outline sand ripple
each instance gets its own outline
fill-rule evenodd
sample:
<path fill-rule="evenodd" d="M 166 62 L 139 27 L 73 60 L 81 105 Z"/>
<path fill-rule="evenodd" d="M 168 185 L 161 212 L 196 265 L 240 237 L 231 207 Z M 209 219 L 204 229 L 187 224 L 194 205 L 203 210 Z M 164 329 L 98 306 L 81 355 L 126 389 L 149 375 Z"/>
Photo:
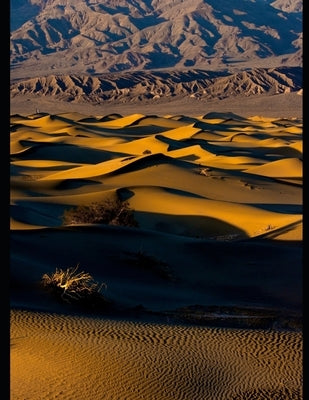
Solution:
<path fill-rule="evenodd" d="M 302 207 L 303 203 L 302 122 L 292 118 L 284 120 L 259 117 L 244 118 L 231 113 L 212 112 L 200 117 L 146 115 L 135 113 L 124 117 L 117 113 L 94 117 L 76 113 L 52 115 L 43 113 L 26 117 L 15 115 L 11 117 L 11 234 L 10 245 L 11 305 L 36 311 L 11 311 L 11 400 L 17 400 L 283 400 L 302 400 L 302 332 L 275 330 L 289 319 L 286 309 L 300 316 L 302 296 Z M 78 264 L 100 282 L 106 282 L 108 298 L 126 310 L 171 311 L 189 307 L 218 305 L 275 308 L 282 317 L 281 325 L 269 325 L 273 330 L 257 330 L 193 327 L 172 323 L 155 323 L 100 319 L 64 315 L 67 304 L 60 305 L 38 286 L 43 274 Z M 67 208 L 119 197 L 129 202 L 139 226 L 133 227 L 88 224 L 66 225 L 62 216 Z"/>
<path fill-rule="evenodd" d="M 238 399 L 302 399 L 302 336 L 300 332 L 258 331 L 231 329 L 222 329 L 130 322 L 79 317 L 75 317 L 20 311 L 11 311 L 11 398 L 15 400 L 24 399 L 94 399 L 184 399 L 189 400 Z"/>

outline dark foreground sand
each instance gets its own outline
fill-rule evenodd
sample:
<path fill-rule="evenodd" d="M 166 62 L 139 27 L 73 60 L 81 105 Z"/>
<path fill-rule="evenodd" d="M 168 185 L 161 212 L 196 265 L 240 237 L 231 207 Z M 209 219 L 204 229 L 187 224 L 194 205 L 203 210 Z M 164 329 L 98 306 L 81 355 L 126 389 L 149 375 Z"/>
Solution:
<path fill-rule="evenodd" d="M 134 113 L 105 112 L 85 114 L 71 110 L 11 115 L 11 213 L 10 256 L 11 296 L 11 399 L 141 400 L 204 400 L 303 399 L 302 321 L 302 118 L 255 113 L 250 115 L 220 110 L 197 113 L 148 113 L 136 108 Z M 106 307 L 83 309 L 53 297 L 41 285 L 42 275 L 78 265 L 97 280 L 106 284 L 103 294 L 108 301 Z M 84 223 L 67 225 L 62 216 L 69 208 L 117 198 L 128 201 L 139 227 Z"/>

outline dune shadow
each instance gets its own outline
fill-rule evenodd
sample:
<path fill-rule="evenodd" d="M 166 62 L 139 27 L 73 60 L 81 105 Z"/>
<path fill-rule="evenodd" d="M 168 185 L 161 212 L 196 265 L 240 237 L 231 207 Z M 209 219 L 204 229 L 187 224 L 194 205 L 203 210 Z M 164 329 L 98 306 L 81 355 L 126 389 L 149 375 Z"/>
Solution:
<path fill-rule="evenodd" d="M 64 210 L 67 206 L 63 205 L 48 203 L 37 202 L 31 201 L 32 202 L 19 200 L 15 202 L 15 205 L 10 205 L 10 214 L 11 218 L 26 224 L 41 226 L 56 227 L 62 224 L 62 218 Z"/>
<path fill-rule="evenodd" d="M 58 161 L 63 161 L 77 163 L 96 164 L 108 160 L 112 158 L 108 152 L 101 150 L 94 149 L 87 147 L 80 147 L 73 145 L 62 143 L 30 142 L 31 147 L 25 150 L 20 154 L 12 155 L 12 157 L 17 158 L 21 158 L 27 160 L 37 160 L 46 159 Z"/>
<path fill-rule="evenodd" d="M 229 142 L 225 141 L 223 142 L 219 140 L 217 145 L 215 140 L 207 141 L 203 139 L 195 138 L 191 138 L 187 139 L 182 142 L 177 141 L 160 137 L 160 140 L 170 145 L 169 151 L 184 147 L 184 141 L 187 146 L 199 145 L 202 149 L 210 152 L 216 155 L 221 155 L 233 157 L 244 156 L 263 159 L 269 161 L 275 161 L 284 158 L 302 158 L 302 153 L 298 150 L 289 146 L 271 147 L 263 146 L 251 144 L 250 147 L 240 148 L 236 148 L 232 145 L 228 145 L 233 142 L 234 135 Z"/>
<path fill-rule="evenodd" d="M 239 115 L 232 112 L 210 112 L 201 117 L 204 119 L 219 119 L 230 120 L 243 121 L 247 121 L 247 119 Z"/>
<path fill-rule="evenodd" d="M 109 176 L 113 176 L 134 171 L 145 169 L 149 167 L 155 167 L 162 164 L 167 164 L 185 168 L 188 166 L 188 162 L 181 160 L 175 159 L 166 155 L 162 153 L 157 153 L 155 154 L 151 154 L 141 158 L 136 158 L 133 156 L 126 158 L 124 161 L 132 159 L 133 161 L 126 165 L 122 166 L 115 170 L 110 172 L 103 175 Z"/>
<path fill-rule="evenodd" d="M 66 179 L 64 180 L 63 180 L 58 184 L 53 187 L 57 190 L 66 190 L 77 189 L 84 186 L 93 185 L 102 185 L 102 183 L 101 182 L 87 179 Z"/>
<path fill-rule="evenodd" d="M 303 210 L 303 205 L 301 204 L 289 204 L 271 203 L 267 204 L 263 203 L 252 203 L 252 207 L 253 206 L 260 209 L 284 214 L 302 214 Z"/>
<path fill-rule="evenodd" d="M 148 229 L 165 233 L 197 238 L 205 238 L 220 241 L 228 241 L 239 240 L 248 238 L 247 232 L 231 224 L 216 218 L 206 216 L 184 215 L 176 215 L 135 211 L 135 216 L 139 223 L 139 227 L 143 229 Z"/>

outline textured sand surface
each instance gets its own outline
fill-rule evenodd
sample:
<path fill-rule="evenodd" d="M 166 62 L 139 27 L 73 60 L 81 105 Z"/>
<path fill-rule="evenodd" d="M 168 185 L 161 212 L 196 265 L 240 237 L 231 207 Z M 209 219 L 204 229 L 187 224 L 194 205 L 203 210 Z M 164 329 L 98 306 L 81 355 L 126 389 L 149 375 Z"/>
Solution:
<path fill-rule="evenodd" d="M 220 329 L 119 321 L 72 317 L 42 313 L 13 311 L 11 326 L 11 399 L 17 400 L 26 399 L 38 400 L 45 399 L 74 399 L 78 400 L 91 399 L 153 399 L 219 400 L 232 399 L 246 400 L 261 399 L 302 399 L 302 333 L 254 330 Z"/>
<path fill-rule="evenodd" d="M 164 220 L 170 216 L 197 216 L 203 219 L 216 218 L 226 225 L 225 229 L 215 229 L 210 235 L 234 233 L 244 237 L 254 237 L 266 232 L 280 230 L 285 226 L 294 226 L 294 239 L 299 239 L 299 226 L 302 220 L 301 210 L 302 192 L 302 126 L 299 120 L 276 120 L 255 117 L 246 119 L 231 113 L 212 113 L 194 118 L 182 116 L 146 116 L 142 114 L 134 114 L 124 117 L 116 115 L 89 118 L 75 113 L 65 113 L 58 115 L 36 115 L 32 117 L 12 116 L 11 148 L 12 166 L 12 202 L 16 211 L 12 213 L 12 228 L 20 222 L 35 226 L 61 226 L 58 213 L 51 210 L 69 205 L 85 204 L 111 195 L 117 191 L 125 192 L 132 207 L 140 214 L 157 213 Z M 17 216 L 20 206 L 27 208 L 35 214 Z M 148 229 L 152 219 L 147 223 L 140 218 L 141 227 Z M 195 236 L 200 234 L 198 227 L 194 226 Z M 48 216 L 43 210 L 47 206 L 50 211 Z M 158 227 L 160 217 L 156 216 L 155 221 Z M 295 211 L 287 210 L 287 206 L 293 206 Z M 43 223 L 44 215 L 51 221 Z M 173 231 L 176 225 L 170 224 Z"/>
<path fill-rule="evenodd" d="M 12 114 L 10 140 L 11 159 L 10 260 L 11 298 L 11 400 L 91 399 L 204 400 L 302 399 L 302 335 L 299 322 L 302 314 L 302 224 L 303 218 L 302 119 L 217 112 L 190 115 L 174 114 L 146 114 L 136 108 L 135 113 L 91 115 L 75 112 L 24 114 Z M 91 274 L 95 280 L 106 284 L 104 295 L 116 306 L 112 311 L 93 314 L 75 309 L 73 304 L 60 303 L 40 286 L 42 275 L 77 265 Z M 139 227 L 84 223 L 65 225 L 63 217 L 65 209 L 116 198 L 128 201 Z M 209 317 L 210 307 L 222 307 Z"/>

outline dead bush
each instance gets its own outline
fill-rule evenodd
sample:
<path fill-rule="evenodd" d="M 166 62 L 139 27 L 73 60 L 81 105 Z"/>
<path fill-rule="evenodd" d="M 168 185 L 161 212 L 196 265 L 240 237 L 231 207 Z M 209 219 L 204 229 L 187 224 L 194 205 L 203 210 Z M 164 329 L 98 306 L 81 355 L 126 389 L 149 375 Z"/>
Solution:
<path fill-rule="evenodd" d="M 112 200 L 108 199 L 103 202 L 94 202 L 89 205 L 82 205 L 66 210 L 63 215 L 63 222 L 65 225 L 78 224 L 91 224 L 95 223 L 100 224 L 104 224 L 120 226 L 137 227 L 138 224 L 134 217 L 134 210 L 129 207 L 129 203 L 126 201 L 121 201 L 120 199 Z"/>
<path fill-rule="evenodd" d="M 43 288 L 47 290 L 57 297 L 57 298 L 69 303 L 92 304 L 105 300 L 104 296 L 101 293 L 102 287 L 107 288 L 105 283 L 100 284 L 94 281 L 93 277 L 88 273 L 83 271 L 79 272 L 78 270 L 79 266 L 75 267 L 70 267 L 65 270 L 61 269 L 56 269 L 56 271 L 50 275 L 46 274 L 43 275 L 41 281 Z"/>

